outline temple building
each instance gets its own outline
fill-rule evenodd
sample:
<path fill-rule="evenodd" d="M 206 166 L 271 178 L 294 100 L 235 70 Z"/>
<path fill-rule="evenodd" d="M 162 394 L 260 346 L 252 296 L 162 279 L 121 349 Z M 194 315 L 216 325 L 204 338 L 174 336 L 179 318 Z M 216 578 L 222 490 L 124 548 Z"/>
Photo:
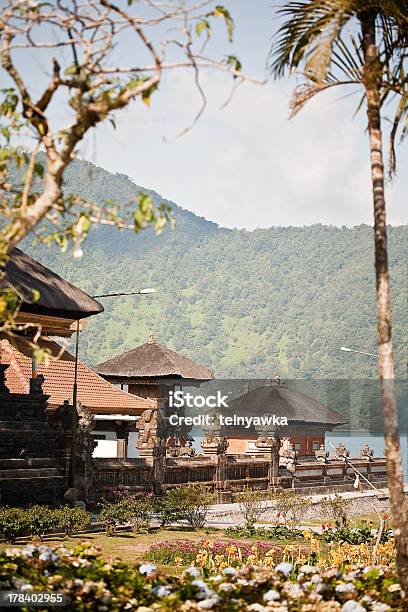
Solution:
<path fill-rule="evenodd" d="M 139 434 L 137 443 L 140 456 L 149 455 L 155 442 L 154 438 L 161 427 L 160 418 L 164 421 L 169 391 L 184 387 L 197 387 L 214 378 L 211 370 L 198 364 L 174 351 L 156 342 L 152 334 L 147 343 L 130 350 L 96 366 L 97 373 L 111 383 L 127 387 L 130 393 L 154 402 L 155 409 L 146 410 L 138 424 Z M 191 447 L 191 441 L 188 428 L 167 428 L 166 441 L 167 453 L 173 455 L 188 452 Z"/>
<path fill-rule="evenodd" d="M 70 283 L 17 248 L 14 248 L 4 268 L 5 275 L 0 279 L 0 289 L 11 287 L 18 293 L 23 300 L 17 317 L 17 323 L 26 324 L 27 329 L 20 332 L 27 336 L 33 335 L 37 330 L 35 326 L 40 326 L 44 336 L 71 337 L 77 328 L 77 322 L 104 311 L 104 307 L 99 302 L 74 285 Z"/>
<path fill-rule="evenodd" d="M 129 433 L 136 431 L 136 423 L 142 412 L 154 404 L 150 401 L 119 389 L 99 376 L 89 367 L 78 360 L 77 367 L 77 401 L 94 415 L 94 426 L 93 437 L 97 444 L 94 453 L 94 457 L 120 457 L 135 456 L 134 448 L 129 447 Z M 42 391 L 48 396 L 47 411 L 50 415 L 63 404 L 72 402 L 75 362 L 76 358 L 54 341 L 43 339 L 39 343 L 49 356 L 46 362 L 37 364 L 37 375 L 43 375 Z M 6 371 L 6 385 L 11 392 L 21 394 L 29 393 L 30 381 L 32 376 L 31 347 L 25 338 L 18 336 L 0 341 L 0 362 L 9 365 Z"/>
<path fill-rule="evenodd" d="M 298 458 L 314 457 L 317 451 L 324 445 L 326 432 L 337 426 L 346 424 L 347 421 L 343 415 L 329 408 L 317 400 L 295 389 L 289 387 L 278 376 L 276 379 L 250 390 L 229 402 L 228 408 L 223 410 L 221 414 L 225 417 L 234 415 L 237 425 L 218 428 L 217 434 L 226 437 L 228 441 L 228 449 L 226 453 L 240 455 L 244 454 L 255 455 L 259 452 L 256 442 L 258 438 L 267 432 L 274 432 L 281 441 L 281 455 L 290 448 L 295 451 Z M 282 416 L 287 419 L 287 426 L 274 426 L 246 427 L 244 417 L 250 417 L 259 422 L 267 415 L 275 415 L 279 420 Z"/>

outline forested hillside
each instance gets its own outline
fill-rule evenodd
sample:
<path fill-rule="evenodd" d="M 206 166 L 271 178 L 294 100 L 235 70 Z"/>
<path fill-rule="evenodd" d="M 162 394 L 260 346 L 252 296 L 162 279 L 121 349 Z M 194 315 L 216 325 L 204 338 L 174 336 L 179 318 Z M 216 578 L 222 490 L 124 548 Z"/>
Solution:
<path fill-rule="evenodd" d="M 372 376 L 375 371 L 375 358 L 340 352 L 339 347 L 344 345 L 375 352 L 376 327 L 372 227 L 341 228 L 318 225 L 306 227 L 277 227 L 253 231 L 224 229 L 173 204 L 177 225 L 157 238 L 150 230 L 136 236 L 132 232 L 106 228 L 94 229 L 84 247 L 85 255 L 79 260 L 51 249 L 26 244 L 25 249 L 41 261 L 91 294 L 135 290 L 146 287 L 155 287 L 157 295 L 104 299 L 105 313 L 90 319 L 81 336 L 81 358 L 92 365 L 148 340 L 149 333 L 154 333 L 158 341 L 213 369 L 218 377 L 258 377 L 273 376 L 278 372 L 286 378 L 310 377 L 341 378 Z M 406 377 L 407 293 L 406 262 L 408 230 L 406 226 L 389 229 L 390 259 L 392 282 L 394 330 L 398 375 Z M 110 199 L 122 204 L 130 203 L 140 188 L 124 175 L 113 175 L 86 162 L 75 161 L 65 175 L 65 192 L 75 192 L 99 203 Z M 152 193 L 157 203 L 162 199 L 156 194 Z"/>

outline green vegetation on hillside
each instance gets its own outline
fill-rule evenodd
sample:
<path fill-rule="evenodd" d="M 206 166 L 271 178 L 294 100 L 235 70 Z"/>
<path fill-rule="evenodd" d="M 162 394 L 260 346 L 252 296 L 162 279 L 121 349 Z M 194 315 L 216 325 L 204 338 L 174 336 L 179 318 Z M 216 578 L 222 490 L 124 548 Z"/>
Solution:
<path fill-rule="evenodd" d="M 278 373 L 289 378 L 361 378 L 376 375 L 376 359 L 337 350 L 344 345 L 376 352 L 375 289 L 373 255 L 373 229 L 365 225 L 351 228 L 316 225 L 305 227 L 276 227 L 252 231 L 224 229 L 173 204 L 177 225 L 175 230 L 167 229 L 159 238 L 148 230 L 139 235 L 108 228 L 95 228 L 85 244 L 83 259 L 77 260 L 56 250 L 26 244 L 24 248 L 46 265 L 91 294 L 134 290 L 152 286 L 158 291 L 155 295 L 104 299 L 105 313 L 90 319 L 81 337 L 81 359 L 93 365 L 146 341 L 150 332 L 154 333 L 158 341 L 213 369 L 218 377 L 268 377 Z M 99 203 L 111 199 L 123 205 L 129 204 L 140 189 L 124 175 L 113 175 L 86 162 L 74 161 L 65 173 L 65 191 L 80 194 Z M 389 229 L 390 258 L 393 298 L 394 335 L 397 375 L 406 376 L 407 289 L 406 278 L 407 226 Z M 151 191 L 156 203 L 162 198 Z"/>

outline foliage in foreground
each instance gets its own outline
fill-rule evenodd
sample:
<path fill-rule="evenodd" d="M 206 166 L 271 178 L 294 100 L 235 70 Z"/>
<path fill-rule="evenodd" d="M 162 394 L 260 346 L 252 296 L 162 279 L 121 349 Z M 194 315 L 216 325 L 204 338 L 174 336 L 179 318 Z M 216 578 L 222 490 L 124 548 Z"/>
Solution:
<path fill-rule="evenodd" d="M 251 565 L 238 570 L 232 567 L 227 567 L 207 579 L 199 568 L 193 567 L 187 569 L 181 577 L 167 576 L 160 574 L 154 565 L 145 563 L 139 566 L 131 566 L 116 560 L 109 563 L 100 558 L 98 549 L 84 542 L 72 551 L 65 548 L 56 548 L 28 546 L 22 549 L 10 549 L 0 555 L 0 582 L 3 589 L 41 590 L 64 592 L 67 596 L 67 606 L 70 611 L 99 610 L 117 611 L 122 610 L 173 610 L 188 611 L 208 609 L 223 611 L 245 610 L 261 612 L 273 609 L 293 611 L 315 610 L 321 612 L 340 610 L 344 612 L 384 611 L 390 609 L 403 612 L 404 604 L 396 572 L 387 566 L 361 567 L 343 573 L 334 567 L 324 570 L 307 564 L 297 568 L 288 562 L 280 563 L 273 569 Z"/>

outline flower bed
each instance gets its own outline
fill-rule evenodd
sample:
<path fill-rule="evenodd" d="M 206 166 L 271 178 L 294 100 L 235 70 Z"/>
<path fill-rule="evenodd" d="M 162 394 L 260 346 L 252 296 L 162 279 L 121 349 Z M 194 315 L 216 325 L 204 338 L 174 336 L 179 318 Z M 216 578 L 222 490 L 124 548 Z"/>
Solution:
<path fill-rule="evenodd" d="M 404 604 L 395 570 L 388 567 L 361 567 L 342 573 L 336 568 L 323 570 L 311 565 L 296 567 L 287 562 L 280 563 L 273 569 L 253 565 L 238 569 L 227 567 L 210 577 L 205 577 L 199 568 L 193 567 L 186 570 L 181 577 L 161 575 L 153 564 L 145 563 L 135 567 L 118 561 L 107 562 L 100 558 L 98 549 L 85 543 L 71 551 L 63 547 L 57 548 L 28 546 L 22 549 L 11 549 L 0 555 L 0 589 L 41 590 L 66 593 L 68 609 L 73 612 L 91 610 L 110 612 L 122 610 L 137 610 L 141 612 L 178 610 L 182 612 L 198 610 L 267 612 L 271 610 L 306 612 L 313 610 L 324 612 L 340 610 L 344 612 L 384 612 L 390 609 L 403 612 Z"/>

